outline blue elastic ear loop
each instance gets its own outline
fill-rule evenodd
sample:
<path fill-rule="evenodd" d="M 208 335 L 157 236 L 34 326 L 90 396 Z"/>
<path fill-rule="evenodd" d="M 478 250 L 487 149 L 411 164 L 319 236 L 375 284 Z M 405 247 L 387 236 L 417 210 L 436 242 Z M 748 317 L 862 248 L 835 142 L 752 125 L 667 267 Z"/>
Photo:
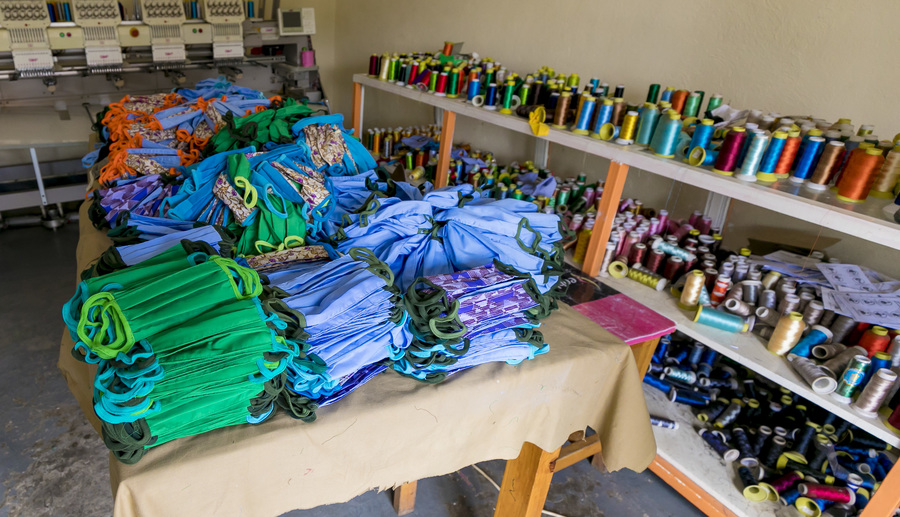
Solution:
<path fill-rule="evenodd" d="M 269 409 L 263 414 L 257 417 L 250 415 L 247 416 L 247 422 L 251 424 L 257 424 L 261 423 L 265 421 L 273 414 L 274 410 L 274 403 L 270 403 Z"/>

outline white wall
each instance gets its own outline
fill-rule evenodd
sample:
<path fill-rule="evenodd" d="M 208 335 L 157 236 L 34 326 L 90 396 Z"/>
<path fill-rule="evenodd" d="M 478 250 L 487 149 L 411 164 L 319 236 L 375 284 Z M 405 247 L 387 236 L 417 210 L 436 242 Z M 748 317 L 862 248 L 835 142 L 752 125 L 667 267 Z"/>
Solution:
<path fill-rule="evenodd" d="M 365 72 L 371 53 L 439 50 L 445 40 L 465 42 L 464 50 L 495 58 L 514 72 L 527 73 L 547 64 L 563 74 L 578 73 L 584 81 L 593 76 L 612 84 L 626 84 L 626 99 L 633 103 L 643 100 L 650 83 L 722 94 L 732 106 L 791 114 L 807 114 L 828 119 L 851 118 L 855 124 L 874 124 L 878 135 L 890 139 L 900 128 L 895 115 L 900 104 L 892 88 L 900 82 L 895 22 L 900 14 L 900 2 L 885 0 L 850 2 L 836 0 L 750 1 L 722 0 L 637 0 L 614 2 L 609 0 L 493 1 L 458 0 L 452 3 L 427 1 L 397 0 L 389 3 L 358 0 L 337 0 L 335 85 L 328 88 L 335 109 L 349 115 L 352 102 L 352 74 Z M 726 245 L 739 246 L 759 227 L 798 229 L 806 243 L 840 240 L 825 250 L 848 261 L 861 261 L 900 278 L 895 251 L 757 208 L 735 203 L 727 228 Z M 677 185 L 644 172 L 631 170 L 625 195 L 640 197 L 647 206 L 666 207 L 680 216 L 704 207 L 705 192 L 687 185 Z M 502 159 L 526 159 L 533 154 L 533 139 L 460 118 L 455 140 L 493 151 Z M 431 122 L 431 110 L 386 94 L 366 93 L 366 128 Z M 550 166 L 564 176 L 584 170 L 594 177 L 604 177 L 606 161 L 552 146 Z"/>

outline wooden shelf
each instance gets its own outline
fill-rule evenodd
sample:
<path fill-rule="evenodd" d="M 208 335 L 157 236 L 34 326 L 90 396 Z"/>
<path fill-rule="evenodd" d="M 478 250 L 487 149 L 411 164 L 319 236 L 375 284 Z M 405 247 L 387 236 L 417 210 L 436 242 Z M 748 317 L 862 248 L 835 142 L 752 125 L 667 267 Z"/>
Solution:
<path fill-rule="evenodd" d="M 749 501 L 742 495 L 735 465 L 726 462 L 711 449 L 697 432 L 699 422 L 687 406 L 669 402 L 665 395 L 657 389 L 644 385 L 644 392 L 649 414 L 679 422 L 679 429 L 675 430 L 657 427 L 653 428 L 657 446 L 657 455 L 668 463 L 718 502 L 723 508 L 717 508 L 722 515 L 733 515 L 739 517 L 771 517 L 782 507 L 779 503 L 767 501 L 756 503 Z M 688 493 L 686 497 L 690 500 L 700 496 Z M 690 501 L 700 507 L 696 501 Z"/>
<path fill-rule="evenodd" d="M 577 135 L 567 130 L 551 129 L 544 140 L 634 167 L 719 194 L 892 248 L 900 250 L 900 225 L 888 220 L 882 210 L 889 200 L 870 198 L 865 203 L 856 204 L 840 202 L 830 190 L 815 192 L 785 180 L 769 186 L 746 182 L 673 160 L 657 157 L 645 149 L 634 146 L 620 146 L 586 136 Z M 450 99 L 376 79 L 363 74 L 355 74 L 352 80 L 360 85 L 380 90 L 524 134 L 533 135 L 527 120 L 513 115 L 505 115 L 465 103 L 464 98 Z"/>
<path fill-rule="evenodd" d="M 880 418 L 874 419 L 863 418 L 848 406 L 839 403 L 829 395 L 816 394 L 803 379 L 799 377 L 784 358 L 772 354 L 767 350 L 764 342 L 754 334 L 734 334 L 696 323 L 691 320 L 693 316 L 677 307 L 676 300 L 667 291 L 661 292 L 655 291 L 629 279 L 601 278 L 600 281 L 675 322 L 678 330 L 740 364 L 789 389 L 807 400 L 848 421 L 894 447 L 900 447 L 900 435 L 895 434 L 886 427 Z"/>

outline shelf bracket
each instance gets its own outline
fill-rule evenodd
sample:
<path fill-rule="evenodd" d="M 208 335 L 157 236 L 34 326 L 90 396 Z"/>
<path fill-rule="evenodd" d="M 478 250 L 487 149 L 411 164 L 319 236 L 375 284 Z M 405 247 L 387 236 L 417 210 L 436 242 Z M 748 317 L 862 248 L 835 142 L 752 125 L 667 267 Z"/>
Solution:
<path fill-rule="evenodd" d="M 712 219 L 712 227 L 724 230 L 724 227 L 730 207 L 731 198 L 714 192 L 709 192 L 708 195 L 704 215 Z"/>

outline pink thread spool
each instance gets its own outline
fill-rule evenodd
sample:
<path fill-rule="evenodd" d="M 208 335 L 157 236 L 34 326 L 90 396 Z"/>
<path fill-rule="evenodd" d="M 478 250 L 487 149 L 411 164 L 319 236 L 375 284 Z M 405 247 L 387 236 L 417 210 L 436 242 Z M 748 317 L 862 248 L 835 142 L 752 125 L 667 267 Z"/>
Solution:
<path fill-rule="evenodd" d="M 315 55 L 313 50 L 301 50 L 301 67 L 311 67 L 315 65 Z"/>

